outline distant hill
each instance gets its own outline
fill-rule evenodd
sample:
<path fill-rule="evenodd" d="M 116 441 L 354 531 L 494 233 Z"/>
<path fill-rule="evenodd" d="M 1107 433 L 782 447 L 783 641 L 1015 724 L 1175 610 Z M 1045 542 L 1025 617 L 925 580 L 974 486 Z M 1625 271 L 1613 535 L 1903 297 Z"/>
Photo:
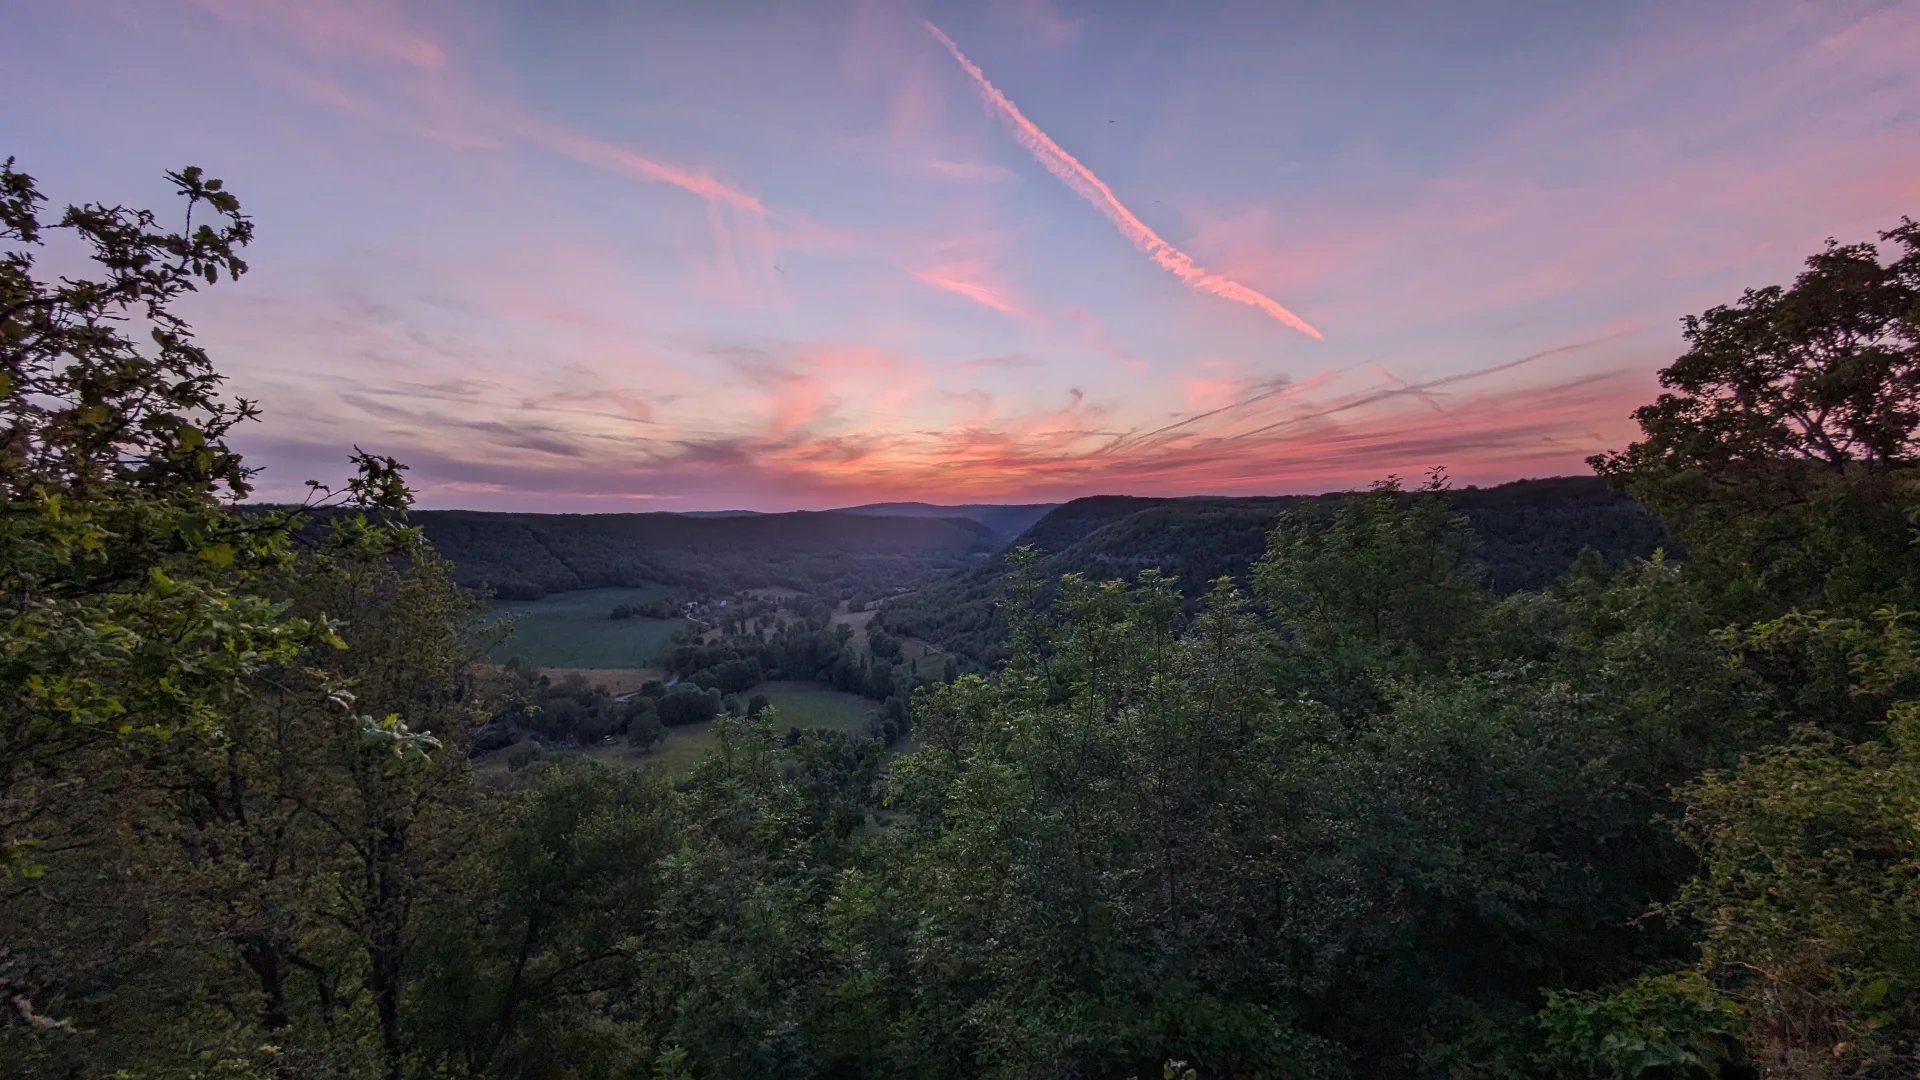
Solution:
<path fill-rule="evenodd" d="M 457 511 L 415 511 L 410 517 L 436 549 L 453 563 L 458 581 L 471 587 L 487 586 L 503 599 L 533 599 L 552 592 L 658 582 L 702 591 L 781 586 L 817 593 L 852 588 L 874 596 L 916 585 L 969 565 L 1002 546 L 1003 539 L 986 526 L 965 517 L 878 517 L 834 511 L 701 517 L 672 513 L 600 514 L 527 514 Z"/>
<path fill-rule="evenodd" d="M 1132 576 L 1152 566 L 1175 576 L 1189 595 L 1203 591 L 1207 582 L 1226 575 L 1245 581 L 1253 563 L 1262 555 L 1276 515 L 1290 505 L 1338 497 L 1323 495 L 1243 498 L 1155 498 L 1108 496 L 1082 498 L 1060 505 L 1021 533 L 1008 547 L 1030 545 L 1044 556 L 1043 571 L 1050 578 L 1076 572 L 1098 580 Z M 1592 546 L 1615 564 L 1673 545 L 1655 518 L 1593 476 L 1519 481 L 1490 488 L 1465 488 L 1454 492 L 1454 503 L 1477 532 L 1490 586 L 1500 593 L 1545 587 L 1561 575 L 1584 546 Z M 1004 589 L 1005 567 L 995 558 L 885 603 L 877 620 L 891 631 L 927 640 L 984 664 L 994 661 L 1004 628 L 992 603 Z"/>
<path fill-rule="evenodd" d="M 940 505 L 921 502 L 897 502 L 872 504 L 841 509 L 835 512 L 868 516 L 965 518 L 984 525 L 997 534 L 1009 538 L 1015 537 L 1042 519 L 1060 504 L 1050 503 L 1024 504 L 976 504 Z"/>

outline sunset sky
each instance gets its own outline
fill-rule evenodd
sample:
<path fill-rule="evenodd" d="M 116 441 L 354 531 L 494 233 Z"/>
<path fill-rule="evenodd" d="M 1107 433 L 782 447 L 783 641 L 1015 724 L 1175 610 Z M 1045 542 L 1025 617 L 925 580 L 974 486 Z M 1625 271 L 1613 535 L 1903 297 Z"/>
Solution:
<path fill-rule="evenodd" d="M 298 494 L 305 479 L 338 480 L 352 445 L 402 458 L 425 506 L 544 510 L 797 509 L 885 500 L 1042 501 L 1095 493 L 1258 494 L 1332 490 L 1445 464 L 1460 484 L 1582 472 L 1585 455 L 1626 442 L 1658 369 L 1680 351 L 1679 318 L 1791 274 L 1826 237 L 1862 241 L 1920 207 L 1920 2 L 1102 3 L 1032 0 L 716 3 L 254 0 L 10 0 L 0 44 L 1 147 L 55 199 L 165 204 L 164 169 L 194 163 L 227 180 L 259 225 L 250 276 L 192 299 L 188 312 L 235 394 L 259 399 L 268 417 L 240 438 L 270 497 Z"/>

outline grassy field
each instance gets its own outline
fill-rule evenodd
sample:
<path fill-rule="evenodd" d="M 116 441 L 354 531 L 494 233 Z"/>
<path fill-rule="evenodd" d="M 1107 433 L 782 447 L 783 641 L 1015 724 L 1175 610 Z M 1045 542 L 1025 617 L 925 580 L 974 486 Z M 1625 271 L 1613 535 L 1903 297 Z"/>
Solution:
<path fill-rule="evenodd" d="M 859 732 L 875 704 L 862 697 L 804 683 L 773 682 L 754 688 L 749 694 L 766 694 L 778 710 L 773 725 L 777 733 L 793 726 Z M 617 768 L 646 768 L 674 777 L 687 775 L 715 745 L 712 722 L 668 729 L 663 739 L 646 754 L 635 754 L 623 740 L 610 745 L 581 748 L 555 748 L 544 752 L 546 758 L 586 757 Z M 507 751 L 501 749 L 476 764 L 484 774 L 505 775 Z M 915 744 L 908 740 L 897 745 L 890 753 L 904 752 Z"/>
<path fill-rule="evenodd" d="M 823 728 L 855 733 L 865 726 L 868 715 L 876 710 L 876 703 L 862 697 L 806 683 L 773 681 L 754 688 L 740 695 L 745 698 L 764 693 L 777 711 L 771 725 L 777 734 L 792 726 L 807 729 Z M 712 722 L 668 729 L 663 739 L 648 754 L 635 756 L 624 745 L 569 752 L 587 754 L 612 765 L 657 769 L 669 775 L 682 775 L 690 771 L 715 744 Z"/>
<path fill-rule="evenodd" d="M 495 613 L 516 618 L 516 634 L 493 650 L 492 659 L 499 663 L 513 656 L 523 656 L 540 668 L 637 669 L 651 664 L 674 631 L 688 624 L 683 620 L 634 618 L 615 621 L 608 616 L 615 605 L 644 603 L 667 595 L 665 589 L 651 587 L 583 590 L 553 594 L 536 601 L 496 601 Z"/>
<path fill-rule="evenodd" d="M 851 732 L 859 731 L 869 714 L 877 710 L 877 703 L 860 696 L 806 683 L 782 681 L 773 681 L 745 692 L 742 697 L 764 694 L 777 711 L 773 726 L 779 732 L 789 727 L 822 728 Z"/>
<path fill-rule="evenodd" d="M 919 639 L 901 638 L 901 657 L 897 662 L 907 668 L 916 675 L 924 675 L 938 679 L 943 677 L 948 660 L 958 662 L 959 658 Z"/>
<path fill-rule="evenodd" d="M 627 758 L 632 766 L 657 770 L 669 776 L 680 776 L 689 773 L 717 744 L 712 722 L 668 729 L 664 738 L 653 746 L 648 754 Z"/>
<path fill-rule="evenodd" d="M 614 768 L 631 769 L 648 768 L 662 770 L 672 776 L 684 775 L 692 770 L 714 744 L 710 723 L 669 730 L 668 736 L 645 754 L 635 753 L 623 738 L 611 744 L 588 747 L 554 747 L 543 751 L 541 760 L 590 759 Z M 476 760 L 475 769 L 484 776 L 502 777 L 511 773 L 506 763 L 510 749 L 503 749 Z"/>
<path fill-rule="evenodd" d="M 831 624 L 836 626 L 844 624 L 853 627 L 856 641 L 864 644 L 867 627 L 877 612 L 872 608 L 859 612 L 847 612 L 843 608 L 831 615 Z"/>
<path fill-rule="evenodd" d="M 921 639 L 898 637 L 901 648 L 895 663 L 905 665 L 917 675 L 922 674 L 937 678 L 943 676 L 947 662 L 958 658 Z M 868 636 L 868 627 L 875 614 L 873 609 L 861 612 L 837 611 L 832 618 L 833 625 L 848 625 L 854 628 L 853 645 L 861 654 L 871 655 Z"/>

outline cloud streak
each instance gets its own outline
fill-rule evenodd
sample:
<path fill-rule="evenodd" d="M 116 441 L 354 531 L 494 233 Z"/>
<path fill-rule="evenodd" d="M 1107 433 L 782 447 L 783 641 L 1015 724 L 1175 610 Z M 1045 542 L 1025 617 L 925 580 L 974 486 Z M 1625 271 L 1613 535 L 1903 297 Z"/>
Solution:
<path fill-rule="evenodd" d="M 1193 289 L 1252 307 L 1288 326 L 1319 340 L 1324 336 L 1315 328 L 1282 305 L 1254 289 L 1196 265 L 1191 257 L 1160 237 L 1125 206 L 1101 179 L 1055 142 L 988 80 L 981 69 L 969 60 L 955 42 L 931 21 L 923 22 L 928 32 L 949 51 L 964 71 L 973 79 L 984 101 L 1001 115 L 1016 140 L 1071 190 L 1096 208 L 1137 248 Z"/>
<path fill-rule="evenodd" d="M 1274 494 L 1354 486 L 1381 475 L 1445 463 L 1468 482 L 1573 471 L 1594 447 L 1617 444 L 1647 389 L 1644 374 L 1584 367 L 1544 373 L 1530 385 L 1469 388 L 1466 384 L 1594 346 L 1586 341 L 1459 373 L 1406 380 L 1369 365 L 1324 371 L 1292 383 L 1238 376 L 1223 363 L 1213 365 L 1240 400 L 1158 428 L 1114 410 L 1125 403 L 1072 390 L 1000 396 L 966 375 L 1030 363 L 1018 356 L 939 364 L 850 343 L 768 342 L 706 349 L 707 363 L 731 373 L 736 413 L 721 417 L 704 405 L 640 400 L 613 416 L 609 393 L 464 381 L 372 389 L 342 373 L 339 393 L 316 393 L 307 374 L 266 395 L 334 403 L 277 431 L 279 445 L 247 447 L 276 459 L 309 457 L 345 427 L 411 462 L 427 503 L 589 509 L 601 500 L 648 496 L 669 507 L 731 505 L 795 508 L 896 498 L 903 492 L 936 490 L 946 499 L 1063 498 L 1119 489 L 1138 494 Z M 874 385 L 894 388 L 884 401 L 869 393 Z"/>
<path fill-rule="evenodd" d="M 778 244 L 767 222 L 774 216 L 758 196 L 718 178 L 706 169 L 676 164 L 554 122 L 474 85 L 465 70 L 439 45 L 404 28 L 395 9 L 375 3 L 303 3 L 286 0 L 191 0 L 194 4 L 228 26 L 277 34 L 318 57 L 344 54 L 381 65 L 391 78 L 364 78 L 352 93 L 324 75 L 281 68 L 274 75 L 335 108 L 393 123 L 424 138 L 462 148 L 496 149 L 517 142 L 602 172 L 675 188 L 704 200 L 714 247 L 713 266 L 700 280 L 715 293 L 740 306 L 763 306 L 774 287 L 768 280 Z M 795 220 L 788 234 L 817 233 L 807 222 Z"/>
<path fill-rule="evenodd" d="M 929 285 L 964 297 L 988 308 L 1010 315 L 1024 317 L 1029 313 L 1006 299 L 989 286 L 954 273 L 944 268 L 913 271 L 916 278 Z"/>
<path fill-rule="evenodd" d="M 716 179 L 703 171 L 697 172 L 646 157 L 620 146 L 590 137 L 556 126 L 519 119 L 513 124 L 514 132 L 521 138 L 582 164 L 678 187 L 713 203 L 723 204 L 754 214 L 764 214 L 766 209 L 757 197 Z"/>

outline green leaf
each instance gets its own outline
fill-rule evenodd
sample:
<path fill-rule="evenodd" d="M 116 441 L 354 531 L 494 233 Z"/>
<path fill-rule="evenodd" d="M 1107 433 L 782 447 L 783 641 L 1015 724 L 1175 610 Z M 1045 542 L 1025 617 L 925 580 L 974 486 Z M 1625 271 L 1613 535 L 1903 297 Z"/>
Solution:
<path fill-rule="evenodd" d="M 1860 990 L 1860 1000 L 1865 1004 L 1870 1006 L 1880 1004 L 1886 997 L 1891 987 L 1891 980 L 1883 977 L 1869 983 Z"/>

